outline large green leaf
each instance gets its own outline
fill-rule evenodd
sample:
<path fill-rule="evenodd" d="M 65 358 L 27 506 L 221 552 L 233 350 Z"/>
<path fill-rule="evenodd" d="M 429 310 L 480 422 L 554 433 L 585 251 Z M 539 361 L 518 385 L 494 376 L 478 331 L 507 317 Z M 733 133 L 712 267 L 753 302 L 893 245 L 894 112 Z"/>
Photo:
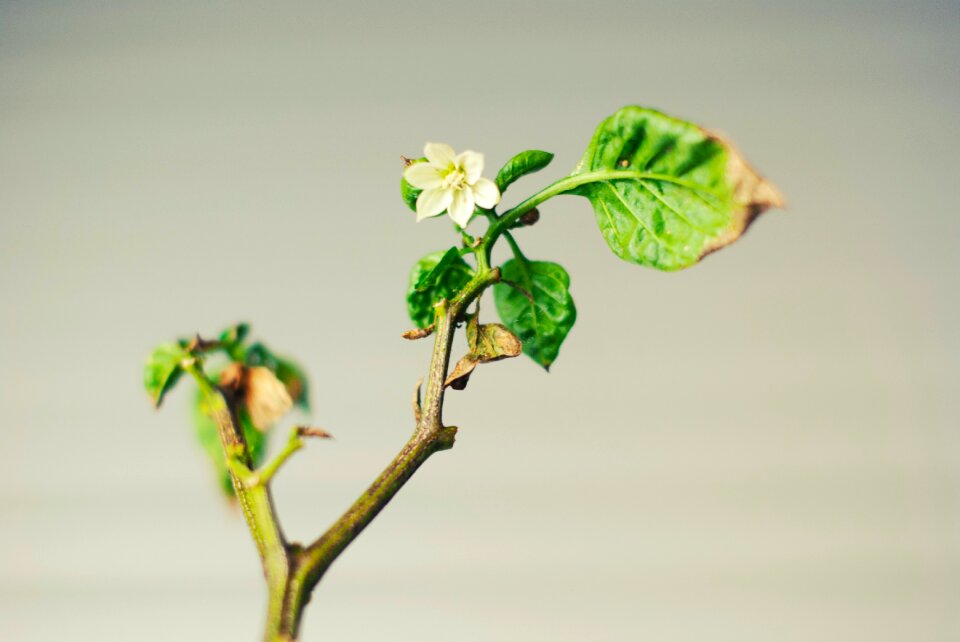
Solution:
<path fill-rule="evenodd" d="M 453 248 L 457 256 L 451 256 L 449 251 L 439 251 L 425 256 L 418 261 L 411 270 L 406 297 L 409 317 L 419 328 L 425 328 L 434 322 L 434 305 L 442 299 L 449 299 L 459 292 L 473 276 L 473 270 Z M 435 270 L 441 264 L 445 267 L 440 270 Z"/>
<path fill-rule="evenodd" d="M 527 174 L 541 170 L 549 164 L 554 157 L 553 153 L 537 150 L 528 150 L 518 154 L 509 160 L 499 171 L 494 181 L 502 194 L 507 187 L 519 178 Z"/>
<path fill-rule="evenodd" d="M 694 264 L 707 254 L 735 241 L 759 214 L 770 207 L 782 206 L 782 199 L 774 186 L 763 180 L 729 143 L 693 124 L 670 117 L 653 110 L 634 106 L 621 109 L 600 124 L 573 175 L 585 180 L 573 192 L 587 197 L 593 204 L 597 221 L 604 238 L 615 254 L 624 260 L 664 270 L 678 270 Z"/>
<path fill-rule="evenodd" d="M 178 343 L 165 343 L 158 346 L 150 355 L 144 369 L 144 386 L 155 406 L 159 407 L 166 393 L 176 384 L 183 372 L 181 362 L 190 356 Z"/>
<path fill-rule="evenodd" d="M 563 267 L 555 263 L 528 260 L 524 258 L 514 258 L 501 265 L 501 278 L 512 284 L 500 283 L 494 286 L 494 299 L 499 314 L 505 325 L 522 340 L 524 352 L 547 370 L 558 355 L 560 347 L 576 320 L 576 309 L 569 291 L 569 276 Z"/>

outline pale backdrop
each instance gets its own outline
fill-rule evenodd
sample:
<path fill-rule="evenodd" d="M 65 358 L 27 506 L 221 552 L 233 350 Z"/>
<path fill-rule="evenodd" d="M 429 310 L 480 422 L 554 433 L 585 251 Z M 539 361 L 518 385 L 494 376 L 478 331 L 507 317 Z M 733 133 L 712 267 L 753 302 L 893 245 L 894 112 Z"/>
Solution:
<path fill-rule="evenodd" d="M 399 154 L 417 155 L 425 139 L 483 151 L 493 169 L 519 149 L 556 151 L 555 165 L 521 184 L 531 191 L 571 170 L 598 121 L 625 103 L 654 106 L 727 132 L 786 193 L 791 210 L 767 214 L 743 241 L 685 273 L 661 274 L 618 261 L 604 246 L 586 201 L 563 197 L 547 205 L 537 229 L 519 234 L 529 256 L 566 264 L 581 316 L 549 376 L 525 358 L 482 368 L 466 392 L 450 395 L 446 417 L 462 427 L 456 448 L 433 459 L 323 579 L 306 619 L 303 640 L 455 642 L 809 641 L 960 640 L 960 323 L 958 318 L 960 7 L 956 2 L 405 2 L 366 3 L 90 2 L 2 2 L 0 12 L 0 639 L 22 642 L 77 641 L 258 640 L 264 598 L 253 550 L 240 519 L 222 505 L 187 423 L 187 393 L 178 390 L 160 414 L 151 410 L 140 384 L 143 358 L 156 341 L 245 319 L 278 350 L 294 354 L 310 369 L 317 422 L 337 435 L 300 453 L 275 485 L 279 505 L 292 537 L 314 536 L 346 507 L 397 450 L 412 428 L 408 399 L 430 349 L 398 338 L 407 327 L 402 296 L 408 267 L 423 253 L 450 246 L 450 226 L 437 221 L 416 225 L 398 198 Z"/>

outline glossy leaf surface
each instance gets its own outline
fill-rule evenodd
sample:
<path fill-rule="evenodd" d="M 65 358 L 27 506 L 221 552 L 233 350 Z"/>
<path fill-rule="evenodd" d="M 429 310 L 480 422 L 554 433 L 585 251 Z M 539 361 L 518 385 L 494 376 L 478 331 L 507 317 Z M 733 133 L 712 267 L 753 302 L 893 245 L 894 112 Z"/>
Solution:
<path fill-rule="evenodd" d="M 450 256 L 450 250 L 432 253 L 420 259 L 411 271 L 406 297 L 409 317 L 419 328 L 425 328 L 434 322 L 434 305 L 442 299 L 449 299 L 461 290 L 473 276 L 473 270 L 452 247 L 457 256 Z M 440 264 L 444 264 L 441 270 L 435 270 Z"/>
<path fill-rule="evenodd" d="M 642 107 L 624 107 L 600 124 L 573 175 L 589 180 L 571 191 L 588 198 L 593 203 L 597 223 L 606 242 L 618 257 L 631 262 L 664 270 L 677 270 L 696 264 L 703 256 L 736 240 L 757 216 L 769 207 L 782 206 L 782 198 L 774 186 L 760 177 L 727 141 L 695 125 Z"/>
<path fill-rule="evenodd" d="M 566 269 L 555 263 L 514 258 L 501 265 L 501 277 L 518 288 L 503 282 L 494 286 L 494 299 L 501 321 L 522 340 L 524 353 L 545 368 L 549 367 L 557 357 L 562 344 L 576 320 L 576 308 L 569 291 L 570 281 Z"/>
<path fill-rule="evenodd" d="M 553 153 L 537 150 L 528 150 L 518 154 L 509 160 L 499 171 L 494 181 L 502 194 L 508 186 L 521 177 L 527 174 L 539 171 L 548 165 L 554 157 Z"/>

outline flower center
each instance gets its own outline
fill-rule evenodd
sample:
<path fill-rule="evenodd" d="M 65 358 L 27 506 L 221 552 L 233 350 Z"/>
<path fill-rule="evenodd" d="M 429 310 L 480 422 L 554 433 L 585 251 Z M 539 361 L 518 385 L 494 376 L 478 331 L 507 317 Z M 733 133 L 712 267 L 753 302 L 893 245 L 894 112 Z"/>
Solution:
<path fill-rule="evenodd" d="M 460 190 L 466 185 L 466 173 L 462 168 L 453 166 L 444 177 L 444 187 L 451 189 Z"/>

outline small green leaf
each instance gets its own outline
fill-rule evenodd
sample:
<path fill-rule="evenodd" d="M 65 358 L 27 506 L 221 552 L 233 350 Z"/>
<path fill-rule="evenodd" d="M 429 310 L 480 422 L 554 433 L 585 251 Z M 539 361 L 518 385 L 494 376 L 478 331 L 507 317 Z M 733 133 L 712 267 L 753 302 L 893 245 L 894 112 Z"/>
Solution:
<path fill-rule="evenodd" d="M 155 406 L 159 407 L 165 395 L 176 383 L 183 373 L 181 362 L 191 356 L 177 343 L 165 343 L 157 347 L 150 356 L 144 370 L 144 385 L 146 390 Z"/>
<path fill-rule="evenodd" d="M 514 258 L 501 265 L 501 278 L 505 281 L 494 286 L 494 300 L 501 319 L 522 341 L 524 353 L 547 370 L 558 356 L 560 347 L 576 320 L 576 309 L 569 291 L 569 276 L 563 267 L 555 263 L 528 260 L 524 258 Z"/>
<path fill-rule="evenodd" d="M 428 272 L 424 274 L 416 284 L 414 290 L 418 293 L 423 293 L 432 288 L 436 287 L 439 281 L 447 270 L 451 269 L 458 261 L 461 257 L 457 247 L 452 247 L 445 252 L 438 263 Z"/>
<path fill-rule="evenodd" d="M 411 270 L 406 296 L 409 318 L 420 328 L 425 328 L 434 322 L 434 305 L 442 299 L 449 299 L 458 293 L 474 275 L 473 269 L 459 255 L 448 260 L 444 269 L 435 273 L 435 269 L 451 251 L 437 251 L 420 259 Z M 432 284 L 424 289 L 418 290 L 421 280 L 429 278 Z"/>
<path fill-rule="evenodd" d="M 593 203 L 598 225 L 608 245 L 617 256 L 627 261 L 664 270 L 677 270 L 696 264 L 703 256 L 736 240 L 759 214 L 770 207 L 782 206 L 782 198 L 772 184 L 765 181 L 747 164 L 734 147 L 715 135 L 695 125 L 646 108 L 632 106 L 621 109 L 599 125 L 577 168 L 571 175 L 594 179 L 571 190 L 586 197 Z"/>
<path fill-rule="evenodd" d="M 537 150 L 528 150 L 518 154 L 509 160 L 499 171 L 494 181 L 502 194 L 508 186 L 524 175 L 536 172 L 547 166 L 555 156 L 551 153 Z"/>
<path fill-rule="evenodd" d="M 416 210 L 416 202 L 422 190 L 416 188 L 409 184 L 401 175 L 400 186 L 401 196 L 403 200 L 410 209 L 415 212 Z M 412 162 L 423 162 L 428 161 L 424 156 L 423 158 L 413 159 Z"/>
<path fill-rule="evenodd" d="M 219 341 L 224 344 L 231 347 L 243 342 L 249 333 L 250 327 L 248 323 L 240 323 L 222 331 L 219 336 Z"/>

